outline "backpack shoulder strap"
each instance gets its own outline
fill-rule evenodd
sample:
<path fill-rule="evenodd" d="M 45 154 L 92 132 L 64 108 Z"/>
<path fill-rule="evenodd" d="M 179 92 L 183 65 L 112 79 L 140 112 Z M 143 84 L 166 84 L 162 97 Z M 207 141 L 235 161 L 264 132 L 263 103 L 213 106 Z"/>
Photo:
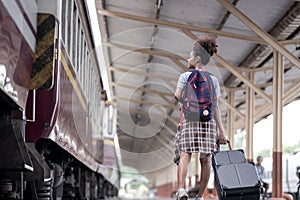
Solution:
<path fill-rule="evenodd" d="M 213 81 L 211 76 L 214 76 L 212 73 L 205 71 L 203 72 L 202 72 L 208 81 L 208 82 L 210 86 L 210 88 L 214 89 Z"/>
<path fill-rule="evenodd" d="M 191 80 L 195 75 L 195 73 L 198 73 L 198 70 L 194 70 L 196 69 L 190 71 L 191 73 L 188 77 L 187 82 L 191 81 Z"/>
<path fill-rule="evenodd" d="M 212 103 L 213 102 L 216 100 L 216 95 L 214 86 L 213 81 L 211 76 L 214 76 L 212 73 L 205 71 L 203 72 L 202 72 L 206 78 L 208 82 L 208 87 L 210 91 Z"/>

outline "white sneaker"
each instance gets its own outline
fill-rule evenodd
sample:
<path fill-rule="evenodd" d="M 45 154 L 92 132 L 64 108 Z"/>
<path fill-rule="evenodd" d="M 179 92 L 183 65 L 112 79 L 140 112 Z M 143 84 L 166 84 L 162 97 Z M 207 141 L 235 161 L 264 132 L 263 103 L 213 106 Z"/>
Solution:
<path fill-rule="evenodd" d="M 198 197 L 198 194 L 195 199 L 196 200 L 204 200 L 204 198 L 202 197 Z"/>
<path fill-rule="evenodd" d="M 184 189 L 182 188 L 178 189 L 178 191 L 176 193 L 176 200 L 188 200 L 188 195 Z"/>

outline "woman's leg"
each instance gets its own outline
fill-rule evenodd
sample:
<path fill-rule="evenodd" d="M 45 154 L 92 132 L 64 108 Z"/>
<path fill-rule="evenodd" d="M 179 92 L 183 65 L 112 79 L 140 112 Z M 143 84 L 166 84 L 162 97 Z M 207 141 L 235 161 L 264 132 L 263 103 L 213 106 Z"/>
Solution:
<path fill-rule="evenodd" d="M 293 200 L 293 196 L 291 194 L 283 193 L 283 198 L 287 200 Z"/>
<path fill-rule="evenodd" d="M 180 159 L 178 167 L 178 187 L 181 188 L 185 188 L 185 181 L 187 173 L 187 168 L 189 163 L 191 159 L 191 153 L 181 152 L 180 155 Z"/>
<path fill-rule="evenodd" d="M 198 197 L 202 197 L 204 193 L 206 187 L 208 183 L 210 175 L 210 170 L 211 166 L 210 164 L 211 156 L 209 153 L 208 155 L 202 158 L 200 158 L 201 168 L 201 169 L 200 186 L 198 195 L 200 196 Z"/>

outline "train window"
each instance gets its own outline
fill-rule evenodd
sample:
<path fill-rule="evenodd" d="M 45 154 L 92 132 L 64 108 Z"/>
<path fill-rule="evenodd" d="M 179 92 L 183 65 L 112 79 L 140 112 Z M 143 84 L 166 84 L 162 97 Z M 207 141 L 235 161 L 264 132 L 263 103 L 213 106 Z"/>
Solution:
<path fill-rule="evenodd" d="M 97 105 L 96 107 L 97 103 L 97 98 L 96 98 L 98 94 L 97 85 L 97 80 L 95 76 L 94 79 L 95 80 L 94 83 L 94 92 L 95 90 L 94 95 L 95 109 L 96 111 Z"/>
<path fill-rule="evenodd" d="M 87 97 L 88 101 L 90 97 L 89 93 L 90 94 L 89 90 L 90 88 L 90 81 L 89 81 L 91 78 L 91 69 L 90 71 L 91 67 L 90 63 L 91 65 L 89 54 L 88 56 L 88 60 L 87 69 L 87 73 L 88 79 L 87 77 L 86 84 L 87 88 L 86 89 L 88 99 Z"/>
<path fill-rule="evenodd" d="M 90 84 L 90 88 L 89 93 L 90 101 L 94 100 L 93 99 L 92 97 L 93 97 L 92 93 L 93 95 L 93 80 L 94 76 L 93 78 L 94 73 L 92 61 L 91 60 L 90 67 L 91 67 L 90 70 L 91 68 L 90 73 L 90 79 L 89 80 Z"/>
<path fill-rule="evenodd" d="M 93 67 L 92 69 L 92 73 L 91 71 L 92 79 L 90 80 L 91 84 L 91 91 L 90 96 L 91 94 L 91 99 L 90 99 L 93 104 L 93 108 L 94 106 L 94 92 L 95 94 L 94 85 L 94 78 L 93 73 L 94 75 L 93 71 Z"/>
<path fill-rule="evenodd" d="M 92 85 L 91 87 L 92 80 L 91 82 L 92 78 L 92 65 L 90 57 L 89 58 L 89 69 L 88 67 L 89 71 L 88 88 L 88 98 L 90 102 L 91 100 L 91 89 Z"/>
<path fill-rule="evenodd" d="M 72 45 L 70 57 L 71 57 L 73 66 L 76 72 L 76 67 L 77 63 L 76 62 L 77 46 L 77 25 L 76 23 L 78 22 L 77 18 L 78 20 L 78 15 L 77 8 L 75 4 L 75 1 L 73 4 L 72 27 Z"/>
<path fill-rule="evenodd" d="M 82 39 L 82 47 L 81 61 L 80 76 L 80 81 L 82 89 L 84 88 L 83 83 L 84 83 L 84 79 L 85 63 L 85 54 L 84 43 Z M 83 32 L 82 34 L 82 38 L 84 37 Z"/>
<path fill-rule="evenodd" d="M 80 63 L 81 65 L 80 61 L 81 55 L 80 57 L 81 53 L 81 30 L 80 21 L 78 17 L 77 24 L 77 50 L 78 48 L 76 58 L 77 59 L 76 64 L 77 62 L 77 72 L 79 75 Z"/>
<path fill-rule="evenodd" d="M 86 96 L 87 94 L 87 84 L 88 68 L 88 57 L 89 53 L 88 55 L 87 46 L 85 42 L 85 63 L 83 69 L 84 67 L 84 77 L 83 86 L 84 84 L 83 88 L 85 93 Z"/>
<path fill-rule="evenodd" d="M 89 72 L 89 57 L 88 56 L 90 55 L 87 54 L 87 62 L 85 68 L 86 68 L 85 81 L 85 93 L 87 97 L 88 95 L 88 86 Z"/>
<path fill-rule="evenodd" d="M 83 88 L 83 82 L 84 78 L 83 80 L 84 76 L 83 77 L 84 69 L 84 47 L 82 42 L 81 47 L 81 56 L 80 61 L 81 59 L 80 63 L 79 76 L 80 83 L 82 88 Z M 83 34 L 81 37 L 82 40 L 83 36 Z"/>
<path fill-rule="evenodd" d="M 85 91 L 86 84 L 85 83 L 87 76 L 86 78 L 86 74 L 85 65 L 83 65 L 82 73 L 84 76 L 82 83 L 81 81 L 82 89 L 85 96 L 86 94 L 86 89 Z"/>
<path fill-rule="evenodd" d="M 83 42 L 84 40 L 83 39 L 84 37 L 82 29 L 80 27 L 80 53 L 79 58 L 80 56 L 80 61 L 79 76 L 80 83 L 84 82 L 83 81 L 83 76 L 84 60 L 84 42 Z M 82 87 L 82 84 L 81 85 Z"/>
<path fill-rule="evenodd" d="M 88 73 L 87 88 L 87 92 L 88 98 L 87 98 L 89 102 L 90 100 L 90 81 L 89 81 L 91 78 L 91 73 L 90 66 L 91 68 L 90 63 L 90 58 L 88 61 Z"/>
<path fill-rule="evenodd" d="M 93 95 L 92 98 L 93 96 L 92 101 L 96 102 L 94 101 L 95 91 L 95 86 L 96 80 L 95 76 L 94 65 L 91 66 L 93 66 L 92 69 L 92 76 L 93 76 L 92 80 L 92 84 L 91 91 Z"/>
<path fill-rule="evenodd" d="M 66 39 L 67 37 L 66 43 L 67 51 L 69 55 L 70 56 L 71 56 L 70 52 L 71 46 L 71 38 L 72 34 L 71 33 L 72 27 L 72 23 L 71 23 L 73 15 L 72 14 L 71 10 L 73 10 L 73 5 L 72 1 L 67 1 L 69 2 L 67 12 L 67 22 L 66 27 L 67 25 L 67 30 Z"/>
<path fill-rule="evenodd" d="M 67 36 L 66 32 L 67 28 L 66 27 L 67 22 L 66 24 L 67 6 L 67 1 L 62 1 L 62 24 L 61 28 L 62 38 L 65 44 L 66 42 L 66 34 Z"/>
<path fill-rule="evenodd" d="M 91 87 L 93 94 L 95 93 L 95 82 L 96 84 L 95 76 L 94 67 L 92 64 L 92 77 L 93 75 L 92 80 L 92 87 Z M 94 96 L 95 95 L 93 95 L 93 96 Z"/>
<path fill-rule="evenodd" d="M 94 71 L 94 67 L 92 61 L 91 63 L 91 68 L 92 66 L 91 71 L 91 78 L 90 83 L 91 81 L 91 86 L 90 91 L 91 89 L 90 93 L 91 91 L 90 95 L 91 94 L 91 101 L 93 101 L 93 96 L 95 95 L 92 95 L 94 92 L 94 82 L 95 84 L 94 78 L 94 74 L 95 76 Z"/>

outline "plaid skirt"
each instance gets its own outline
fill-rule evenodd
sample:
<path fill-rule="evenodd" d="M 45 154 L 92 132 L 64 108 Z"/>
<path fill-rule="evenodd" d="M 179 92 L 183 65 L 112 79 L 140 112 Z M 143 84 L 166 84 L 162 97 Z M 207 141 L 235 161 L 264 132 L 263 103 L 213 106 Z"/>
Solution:
<path fill-rule="evenodd" d="M 182 126 L 180 130 L 177 131 L 174 144 L 175 146 L 175 154 L 174 163 L 177 158 L 179 161 L 179 156 L 180 152 L 195 153 L 203 153 L 207 154 L 211 153 L 215 150 L 216 146 L 217 132 L 216 122 L 213 120 L 206 122 L 183 120 Z"/>

